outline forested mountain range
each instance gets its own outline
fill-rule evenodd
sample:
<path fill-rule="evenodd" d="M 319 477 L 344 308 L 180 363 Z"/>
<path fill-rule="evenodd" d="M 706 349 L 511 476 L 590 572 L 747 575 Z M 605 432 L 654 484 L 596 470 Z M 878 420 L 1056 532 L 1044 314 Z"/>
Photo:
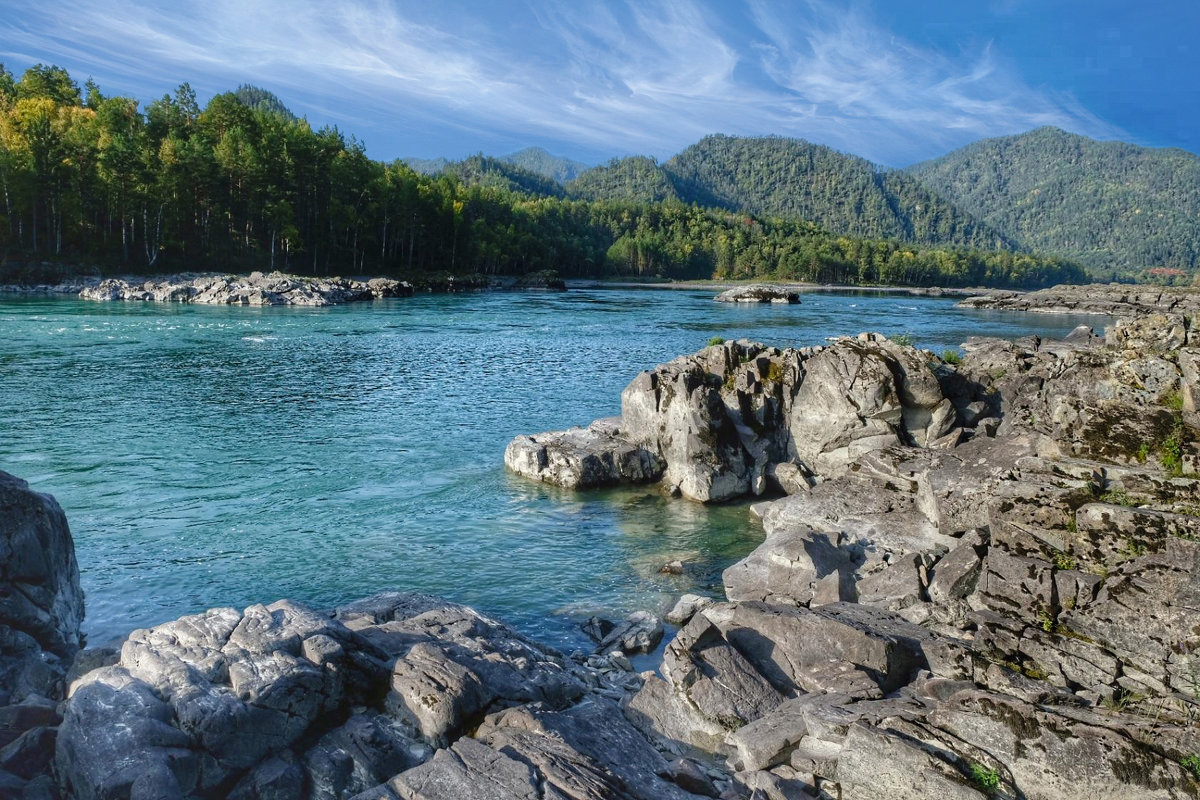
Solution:
<path fill-rule="evenodd" d="M 551 180 L 562 185 L 574 180 L 580 173 L 589 169 L 587 164 L 567 158 L 554 155 L 540 147 L 529 147 L 519 151 L 490 159 Z M 443 157 L 429 159 L 415 158 L 405 158 L 404 162 L 417 172 L 432 175 L 447 169 L 457 170 L 455 166 L 464 162 L 453 162 Z M 466 160 L 490 158 L 481 153 Z"/>
<path fill-rule="evenodd" d="M 387 274 L 403 276 L 436 271 L 520 274 L 552 268 L 567 276 L 627 276 L 679 278 L 767 278 L 861 284 L 1034 286 L 1085 280 L 1081 267 L 1066 259 L 990 248 L 914 242 L 917 233 L 881 226 L 879 235 L 861 236 L 793 216 L 764 200 L 763 214 L 732 207 L 710 165 L 695 150 L 652 198 L 612 197 L 604 171 L 564 184 L 508 161 L 479 156 L 449 165 L 435 175 L 421 175 L 403 163 L 368 159 L 362 143 L 332 127 L 315 130 L 268 92 L 250 87 L 215 96 L 202 109 L 188 84 L 142 108 L 133 98 L 106 95 L 90 81 L 82 90 L 64 69 L 37 64 L 18 78 L 0 67 L 0 280 L 32 280 L 57 266 L 87 265 L 113 271 L 246 270 L 274 268 L 309 274 Z M 890 220 L 920 210 L 903 194 L 882 181 L 873 184 L 896 208 Z M 679 176 L 708 187 L 704 204 L 670 194 Z M 982 244 L 967 221 L 945 228 L 961 245 Z M 860 203 L 850 187 L 872 192 L 862 163 L 854 163 L 859 183 L 848 182 L 844 202 Z M 766 171 L 730 169 L 730 186 L 750 185 Z M 632 168 L 657 174 L 654 162 L 631 160 Z M 739 152 L 738 142 L 714 137 L 710 143 Z M 593 199 L 571 194 L 591 180 Z"/>
<path fill-rule="evenodd" d="M 1178 149 L 1147 148 L 1120 142 L 1102 142 L 1047 126 L 1021 135 L 982 140 L 934 160 L 900 170 L 881 169 L 858 157 L 793 138 L 709 136 L 661 164 L 645 156 L 623 157 L 583 172 L 559 189 L 546 188 L 548 194 L 588 200 L 643 203 L 680 202 L 765 216 L 806 220 L 845 235 L 964 247 L 1050 253 L 1082 263 L 1099 279 L 1123 278 L 1186 281 L 1200 268 L 1200 156 Z"/>
<path fill-rule="evenodd" d="M 1148 148 L 1115 141 L 1100 142 L 1049 126 L 1019 135 L 982 140 L 941 157 L 912 166 L 906 172 L 980 220 L 996 228 L 1026 249 L 1055 253 L 1080 261 L 1099 274 L 1120 274 L 1152 268 L 1194 271 L 1200 264 L 1200 156 L 1175 148 Z"/>

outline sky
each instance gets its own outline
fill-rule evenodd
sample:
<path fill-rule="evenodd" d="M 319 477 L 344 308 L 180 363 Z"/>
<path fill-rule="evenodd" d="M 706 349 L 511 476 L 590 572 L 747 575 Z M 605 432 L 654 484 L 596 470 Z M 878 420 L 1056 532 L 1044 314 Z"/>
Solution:
<path fill-rule="evenodd" d="M 361 140 L 374 159 L 462 157 L 475 153 L 502 154 L 533 145 L 591 164 L 634 153 L 666 159 L 709 133 L 807 138 L 888 166 L 905 166 L 980 139 L 1050 125 L 1097 138 L 1200 151 L 1200 6 L 1196 0 L 671 0 L 510 0 L 411 2 L 396 0 L 38 0 L 0 0 L 0 60 L 17 76 L 35 62 L 61 65 L 81 83 L 91 76 L 106 94 L 123 94 L 148 102 L 189 81 L 202 101 L 245 82 L 268 89 L 316 127 L 332 124 Z"/>

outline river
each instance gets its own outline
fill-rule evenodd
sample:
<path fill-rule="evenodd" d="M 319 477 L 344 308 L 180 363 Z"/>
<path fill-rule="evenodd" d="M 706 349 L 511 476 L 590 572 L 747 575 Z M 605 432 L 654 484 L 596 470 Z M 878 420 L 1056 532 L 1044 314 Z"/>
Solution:
<path fill-rule="evenodd" d="M 512 436 L 582 424 L 619 412 L 619 392 L 641 369 L 702 348 L 710 337 L 750 338 L 783 347 L 821 344 L 826 337 L 868 330 L 911 335 L 915 344 L 941 352 L 974 335 L 1061 335 L 1088 318 L 956 309 L 953 300 L 867 293 L 808 294 L 799 306 L 714 304 L 711 291 L 602 289 L 552 293 L 433 295 L 321 309 L 225 307 L 0 297 L 0 467 L 55 495 L 67 513 L 76 542 L 87 606 L 85 630 L 96 645 L 132 630 L 218 605 L 241 606 L 288 597 L 324 607 L 390 588 L 430 591 L 498 616 L 541 640 L 570 650 L 582 642 L 577 623 L 592 613 L 615 615 L 642 608 L 663 611 L 683 590 L 719 591 L 719 571 L 754 548 L 763 535 L 742 504 L 708 507 L 663 497 L 654 489 L 570 493 L 508 475 L 501 464 L 504 446 Z M 689 563 L 687 575 L 663 575 L 658 568 L 674 558 Z"/>

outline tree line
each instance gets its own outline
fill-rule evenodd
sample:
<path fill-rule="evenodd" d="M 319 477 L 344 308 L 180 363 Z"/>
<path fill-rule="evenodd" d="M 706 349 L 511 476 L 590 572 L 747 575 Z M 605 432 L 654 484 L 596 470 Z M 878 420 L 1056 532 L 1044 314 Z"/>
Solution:
<path fill-rule="evenodd" d="M 368 274 L 405 276 L 438 271 L 518 275 L 552 268 L 567 277 L 770 278 L 847 283 L 1031 286 L 1084 280 L 1079 266 L 1059 259 L 991 250 L 970 250 L 836 235 L 802 220 L 749 215 L 679 201 L 648 202 L 570 197 L 557 183 L 515 165 L 479 156 L 435 175 L 420 175 L 400 161 L 386 163 L 368 158 L 361 142 L 333 127 L 314 129 L 267 92 L 249 87 L 215 96 L 202 109 L 188 84 L 142 108 L 131 97 L 107 96 L 90 80 L 81 88 L 62 67 L 36 65 L 17 79 L 0 65 L 0 264 L 52 261 L 95 264 L 112 271 L 158 273 L 171 271 L 277 269 L 309 275 Z"/>

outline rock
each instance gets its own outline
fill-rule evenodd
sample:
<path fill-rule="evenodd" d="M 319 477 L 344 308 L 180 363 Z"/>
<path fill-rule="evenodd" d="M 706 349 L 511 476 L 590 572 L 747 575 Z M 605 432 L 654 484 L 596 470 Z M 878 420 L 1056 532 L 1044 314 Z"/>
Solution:
<path fill-rule="evenodd" d="M 714 604 L 715 601 L 711 598 L 692 594 L 683 594 L 665 617 L 666 622 L 679 626 L 683 626 L 698 612 Z"/>
<path fill-rule="evenodd" d="M 617 797 L 629 797 L 638 800 L 693 800 L 696 796 L 661 777 L 671 774 L 666 761 L 626 719 L 614 703 L 599 698 L 586 700 L 559 712 L 533 705 L 502 711 L 488 717 L 476 736 L 495 750 L 511 755 L 532 766 L 545 784 L 558 790 L 559 796 L 595 800 Z"/>
<path fill-rule="evenodd" d="M 612 621 L 600 617 L 592 616 L 580 626 L 582 631 L 598 643 L 604 641 L 616 626 Z"/>
<path fill-rule="evenodd" d="M 51 496 L 32 492 L 26 482 L 0 471 L 0 703 L 17 702 L 33 694 L 61 698 L 63 679 L 81 645 L 80 628 L 83 616 L 83 597 L 71 534 L 63 511 Z"/>
<path fill-rule="evenodd" d="M 856 800 L 923 800 L 936 797 L 957 800 L 981 800 L 988 796 L 968 786 L 962 771 L 909 737 L 859 723 L 850 727 L 838 763 L 838 778 L 844 797 Z"/>
<path fill-rule="evenodd" d="M 586 428 L 575 428 L 567 431 L 518 437 L 509 443 L 505 451 L 505 464 L 513 472 L 545 482 L 569 488 L 584 489 L 626 484 L 650 483 L 659 479 L 665 470 L 662 461 L 654 452 L 632 445 L 618 436 L 619 429 L 615 423 L 606 420 L 597 422 Z"/>
<path fill-rule="evenodd" d="M 537 777 L 534 771 L 528 764 L 499 752 L 473 739 L 464 737 L 447 749 L 439 750 L 430 761 L 396 776 L 387 785 L 393 797 L 403 800 L 540 800 Z"/>
<path fill-rule="evenodd" d="M 388 278 L 375 278 L 365 282 L 338 278 L 323 279 L 293 276 L 275 272 L 266 275 L 256 271 L 247 276 L 187 275 L 169 276 L 140 284 L 123 279 L 111 278 L 81 289 L 78 294 L 83 299 L 103 301 L 142 301 L 264 306 L 286 305 L 309 306 L 324 306 L 350 302 L 409 296 L 413 294 L 412 284 Z"/>
<path fill-rule="evenodd" d="M 1131 739 L 1117 725 L 1098 717 L 1084 724 L 1018 700 L 978 691 L 961 692 L 930 713 L 930 722 L 969 747 L 982 749 L 1004 766 L 1005 777 L 1026 797 L 1035 800 L 1086 798 L 1129 795 L 1151 798 L 1179 797 L 1183 786 L 1195 787 L 1195 779 L 1185 774 L 1180 764 Z"/>
<path fill-rule="evenodd" d="M 638 611 L 631 614 L 622 622 L 614 626 L 610 631 L 599 643 L 596 649 L 596 653 L 606 653 L 616 651 L 628 654 L 652 652 L 662 639 L 664 631 L 662 624 L 655 615 L 642 611 Z"/>
<path fill-rule="evenodd" d="M 153 794 L 208 794 L 245 773 L 273 785 L 291 780 L 292 770 L 266 766 L 278 754 L 291 752 L 306 775 L 307 796 L 337 796 L 366 787 L 394 771 L 428 756 L 430 749 L 458 736 L 469 722 L 494 707 L 529 701 L 560 707 L 583 695 L 583 686 L 562 667 L 561 658 L 470 609 L 422 595 L 388 592 L 323 614 L 286 601 L 244 610 L 217 609 L 129 635 L 117 664 L 88 672 L 76 685 L 66 708 L 57 743 L 56 768 L 67 790 L 82 798 L 119 796 L 144 790 Z"/>
<path fill-rule="evenodd" d="M 752 284 L 733 288 L 720 293 L 714 299 L 719 302 L 750 303 L 771 303 L 798 304 L 800 300 L 799 295 L 795 292 L 782 287 L 765 284 Z"/>
<path fill-rule="evenodd" d="M 818 478 L 844 474 L 852 462 L 866 454 L 903 443 L 954 445 L 949 437 L 958 421 L 958 409 L 945 395 L 925 355 L 875 334 L 865 334 L 824 347 L 782 351 L 746 341 L 725 342 L 642 373 L 623 391 L 621 420 L 599 420 L 589 428 L 514 438 L 506 451 L 506 465 L 519 474 L 573 488 L 661 480 L 669 491 L 703 502 L 718 502 L 749 494 L 760 495 L 772 488 L 793 494 L 804 491 Z"/>
<path fill-rule="evenodd" d="M 1175 313 L 1189 316 L 1200 310 L 1200 294 L 1193 288 L 1144 286 L 1121 284 L 1093 284 L 1089 285 L 1061 285 L 1026 293 L 1010 292 L 993 292 L 988 295 L 967 298 L 959 303 L 960 307 L 996 309 L 1050 313 L 1092 313 L 1127 318 L 1156 313 Z"/>

